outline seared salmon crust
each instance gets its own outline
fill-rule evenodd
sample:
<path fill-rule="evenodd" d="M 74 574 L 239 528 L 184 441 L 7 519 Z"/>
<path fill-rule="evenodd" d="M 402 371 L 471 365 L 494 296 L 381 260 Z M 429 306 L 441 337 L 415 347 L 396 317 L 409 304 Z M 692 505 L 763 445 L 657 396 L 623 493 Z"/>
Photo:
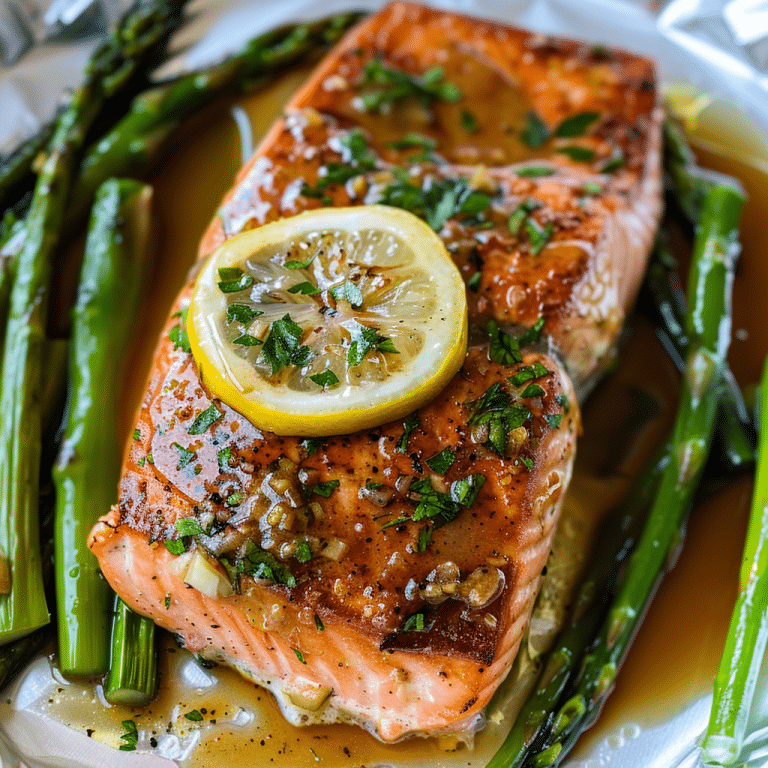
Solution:
<path fill-rule="evenodd" d="M 396 3 L 364 21 L 325 59 L 241 172 L 201 244 L 200 258 L 242 230 L 318 206 L 381 203 L 412 209 L 438 231 L 468 284 L 470 346 L 464 365 L 441 394 L 407 419 L 362 432 L 314 440 L 265 434 L 207 391 L 193 358 L 180 343 L 179 319 L 192 290 L 185 287 L 163 333 L 124 465 L 117 504 L 94 528 L 89 544 L 110 584 L 130 606 L 181 637 L 190 650 L 232 665 L 272 690 L 292 723 L 354 721 L 387 742 L 409 736 L 472 732 L 484 707 L 511 667 L 531 613 L 571 471 L 580 424 L 577 398 L 611 358 L 624 317 L 638 289 L 661 211 L 660 120 L 653 65 L 642 57 L 539 35 L 411 4 Z M 489 319 L 516 333 L 543 318 L 543 342 L 510 359 L 488 342 Z M 188 571 L 201 564 L 214 577 L 203 586 Z M 461 206 L 476 191 L 471 211 Z"/>

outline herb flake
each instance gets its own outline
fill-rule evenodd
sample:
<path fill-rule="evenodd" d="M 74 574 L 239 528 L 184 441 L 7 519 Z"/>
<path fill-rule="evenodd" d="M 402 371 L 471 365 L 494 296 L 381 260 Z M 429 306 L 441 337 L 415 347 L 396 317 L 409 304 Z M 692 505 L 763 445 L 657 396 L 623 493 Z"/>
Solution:
<path fill-rule="evenodd" d="M 218 410 L 212 401 L 208 408 L 197 416 L 187 431 L 191 435 L 199 435 L 205 432 L 224 415 Z"/>

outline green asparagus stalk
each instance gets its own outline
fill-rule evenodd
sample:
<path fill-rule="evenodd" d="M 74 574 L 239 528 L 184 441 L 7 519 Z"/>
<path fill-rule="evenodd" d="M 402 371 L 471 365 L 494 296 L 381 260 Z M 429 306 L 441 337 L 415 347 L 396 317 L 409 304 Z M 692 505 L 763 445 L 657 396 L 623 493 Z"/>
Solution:
<path fill-rule="evenodd" d="M 768 641 L 768 357 L 764 365 L 760 394 L 760 429 L 756 480 L 739 581 L 739 592 L 733 613 L 719 671 L 715 679 L 714 696 L 710 719 L 703 745 L 702 758 L 707 766 L 734 766 L 741 750 L 756 684 Z"/>
<path fill-rule="evenodd" d="M 114 360 L 124 359 L 140 300 L 141 278 L 148 248 L 151 188 L 136 181 L 111 179 L 99 188 L 91 218 L 73 320 L 69 368 L 71 388 L 65 432 L 53 474 L 56 488 L 55 557 L 60 669 L 64 675 L 105 674 L 109 665 L 109 617 L 112 594 L 85 542 L 90 529 L 115 501 L 121 456 L 115 422 L 120 371 Z"/>
<path fill-rule="evenodd" d="M 105 100 L 130 78 L 165 38 L 167 20 L 175 16 L 177 3 L 138 7 L 121 20 L 108 43 L 98 49 L 91 58 L 84 83 L 74 94 L 71 102 L 59 117 L 36 185 L 26 222 L 26 238 L 17 262 L 3 352 L 0 393 L 0 556 L 8 565 L 9 583 L 0 597 L 0 644 L 16 640 L 50 621 L 42 584 L 37 497 L 41 448 L 41 413 L 38 406 L 44 369 L 43 358 L 48 297 L 53 255 L 58 241 L 70 188 L 86 133 Z"/>
<path fill-rule="evenodd" d="M 539 737 L 526 765 L 557 765 L 565 756 L 583 730 L 594 721 L 613 687 L 617 673 L 666 563 L 680 540 L 680 530 L 689 509 L 705 464 L 714 431 L 721 377 L 730 339 L 730 298 L 737 247 L 736 237 L 744 198 L 743 191 L 732 185 L 718 184 L 709 187 L 702 201 L 701 223 L 696 235 L 688 284 L 689 306 L 684 327 L 689 343 L 683 389 L 671 440 L 670 461 L 663 474 L 658 492 L 637 547 L 630 557 L 624 577 L 594 646 L 585 661 L 585 666 L 575 691 L 559 709 L 547 734 Z"/>
<path fill-rule="evenodd" d="M 157 691 L 156 657 L 154 638 L 155 626 L 151 621 L 129 609 L 120 598 L 116 596 L 112 635 L 112 657 L 109 672 L 104 684 L 104 696 L 110 704 L 130 706 L 145 706 L 153 700 Z"/>
<path fill-rule="evenodd" d="M 275 77 L 289 66 L 300 62 L 326 45 L 336 41 L 347 28 L 359 18 L 359 14 L 345 13 L 311 24 L 301 24 L 272 31 L 249 41 L 241 52 L 210 68 L 188 74 L 139 95 L 134 100 L 127 115 L 108 133 L 89 150 L 82 164 L 73 197 L 76 206 L 71 216 L 76 219 L 81 215 L 83 206 L 88 206 L 96 188 L 107 178 L 130 171 L 131 175 L 143 175 L 156 164 L 167 141 L 185 118 L 227 93 L 244 93 Z"/>
<path fill-rule="evenodd" d="M 594 637 L 607 610 L 607 600 L 619 570 L 628 557 L 642 529 L 642 524 L 659 486 L 662 474 L 669 461 L 670 445 L 664 445 L 649 464 L 618 509 L 609 514 L 608 524 L 601 534 L 598 551 L 591 562 L 574 599 L 570 623 L 559 635 L 552 649 L 545 655 L 543 672 L 535 690 L 522 708 L 509 734 L 487 768 L 521 768 L 527 755 L 527 750 L 542 727 L 546 725 L 589 643 Z"/>
<path fill-rule="evenodd" d="M 12 206 L 21 196 L 23 189 L 33 186 L 34 174 L 33 169 L 36 158 L 44 151 L 52 137 L 55 123 L 53 121 L 42 126 L 35 134 L 20 145 L 11 153 L 3 157 L 0 161 L 0 212 Z"/>

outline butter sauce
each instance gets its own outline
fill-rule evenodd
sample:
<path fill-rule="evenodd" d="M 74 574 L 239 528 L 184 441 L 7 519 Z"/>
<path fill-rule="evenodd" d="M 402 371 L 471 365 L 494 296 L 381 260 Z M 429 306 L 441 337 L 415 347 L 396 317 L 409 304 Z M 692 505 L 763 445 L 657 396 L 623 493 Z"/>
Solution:
<path fill-rule="evenodd" d="M 484 766 L 511 724 L 491 703 L 488 726 L 478 736 L 475 750 L 444 751 L 446 744 L 419 740 L 384 746 L 358 728 L 342 725 L 296 729 L 284 721 L 270 695 L 227 668 L 202 669 L 166 635 L 160 651 L 161 689 L 158 699 L 144 711 L 102 706 L 97 686 L 58 684 L 37 705 L 44 713 L 93 738 L 118 747 L 122 719 L 134 718 L 147 744 L 189 766 L 230 766 L 234 759 L 244 765 L 323 766 Z M 646 723 L 652 710 L 658 718 L 707 691 L 716 670 L 735 591 L 736 577 L 751 484 L 742 476 L 695 510 L 683 554 L 658 593 L 595 734 L 588 735 L 574 757 L 587 753 L 592 743 L 631 718 Z M 602 515 L 626 492 L 630 481 L 671 423 L 677 381 L 647 322 L 636 322 L 615 375 L 603 382 L 585 407 L 585 432 L 563 518 L 563 536 L 588 540 L 597 532 Z M 165 315 L 192 264 L 201 233 L 240 163 L 234 122 L 212 110 L 199 119 L 196 130 L 158 176 L 156 198 L 161 227 L 158 261 L 140 323 L 126 381 L 120 427 L 127 435 Z M 761 225 L 768 215 L 768 174 L 745 162 L 728 158 L 708 144 L 700 149 L 705 160 L 741 176 L 752 193 L 744 219 L 745 248 L 736 288 L 733 366 L 743 386 L 754 382 L 766 348 L 766 330 L 754 298 L 754 285 L 768 285 L 768 264 L 760 257 Z M 244 102 L 257 134 L 264 132 L 303 78 L 299 73 L 285 78 L 267 92 Z M 571 579 L 582 564 L 575 560 Z M 201 720 L 184 717 L 198 711 Z"/>

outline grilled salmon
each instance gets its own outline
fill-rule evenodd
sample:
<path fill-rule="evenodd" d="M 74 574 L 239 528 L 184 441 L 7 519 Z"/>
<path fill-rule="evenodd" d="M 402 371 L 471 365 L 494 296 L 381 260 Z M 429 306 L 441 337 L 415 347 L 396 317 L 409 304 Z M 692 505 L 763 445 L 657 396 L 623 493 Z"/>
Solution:
<path fill-rule="evenodd" d="M 296 724 L 340 721 L 358 723 L 386 742 L 412 735 L 470 734 L 482 723 L 481 711 L 509 670 L 531 612 L 572 467 L 580 421 L 576 389 L 583 391 L 611 356 L 625 314 L 635 296 L 661 210 L 659 115 L 652 63 L 635 55 L 549 38 L 411 4 L 394 3 L 362 23 L 326 58 L 245 166 L 201 243 L 200 257 L 247 228 L 317 206 L 382 203 L 415 211 L 439 233 L 467 281 L 471 331 L 467 360 L 440 395 L 406 419 L 359 433 L 311 439 L 262 432 L 207 391 L 194 360 L 181 343 L 180 319 L 192 288 L 184 289 L 162 336 L 123 469 L 118 502 L 95 527 L 88 542 L 109 582 L 130 606 L 181 637 L 190 650 L 229 664 L 274 692 L 286 716 Z M 544 329 L 543 342 L 509 356 L 498 353 L 505 331 L 519 335 L 520 328 Z"/>

